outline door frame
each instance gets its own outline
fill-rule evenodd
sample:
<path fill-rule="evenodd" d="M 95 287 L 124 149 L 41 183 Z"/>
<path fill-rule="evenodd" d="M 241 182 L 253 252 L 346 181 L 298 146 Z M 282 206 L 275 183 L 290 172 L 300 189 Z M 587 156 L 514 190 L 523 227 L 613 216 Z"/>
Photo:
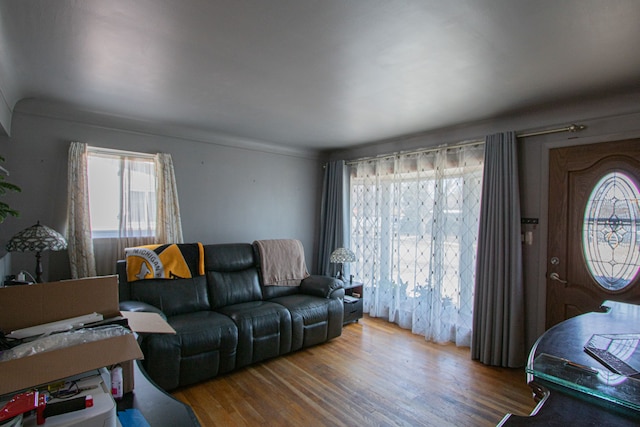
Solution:
<path fill-rule="evenodd" d="M 637 275 L 634 276 L 630 286 L 614 290 L 598 283 L 594 276 L 595 273 L 586 260 L 584 244 L 585 209 L 589 204 L 595 187 L 601 183 L 602 177 L 613 172 L 625 171 L 636 184 L 640 178 L 640 139 L 632 138 L 623 140 L 584 145 L 563 147 L 554 149 L 554 167 L 550 164 L 548 199 L 550 207 L 554 207 L 554 211 L 548 215 L 547 222 L 549 229 L 547 234 L 548 248 L 552 253 L 547 253 L 547 257 L 559 257 L 560 261 L 559 265 L 551 265 L 551 260 L 547 258 L 546 302 L 546 327 L 550 327 L 578 314 L 599 310 L 603 301 L 610 299 L 633 303 L 640 302 L 640 285 Z M 635 236 L 633 247 L 636 248 Z M 623 248 L 621 254 L 625 253 Z"/>
<path fill-rule="evenodd" d="M 528 144 L 539 144 L 540 150 L 540 176 L 539 213 L 540 217 L 535 237 L 539 246 L 536 273 L 537 277 L 525 282 L 529 287 L 535 286 L 535 290 L 525 289 L 526 295 L 534 300 L 530 303 L 535 306 L 534 319 L 528 319 L 527 323 L 535 323 L 526 330 L 531 335 L 527 341 L 533 343 L 546 329 L 546 297 L 548 256 L 547 249 L 548 244 L 549 184 L 549 157 L 551 149 L 608 142 L 613 142 L 640 138 L 640 129 L 632 132 L 612 133 L 601 135 L 579 137 L 565 136 L 559 140 L 557 135 L 524 138 L 521 143 Z M 639 119 L 638 115 L 634 115 L 635 120 Z M 530 261 L 535 262 L 532 258 Z"/>

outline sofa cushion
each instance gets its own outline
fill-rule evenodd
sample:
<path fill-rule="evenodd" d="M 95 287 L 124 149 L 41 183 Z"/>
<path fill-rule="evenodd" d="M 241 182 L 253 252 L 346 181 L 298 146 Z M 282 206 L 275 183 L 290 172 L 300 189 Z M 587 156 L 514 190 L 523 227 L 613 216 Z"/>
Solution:
<path fill-rule="evenodd" d="M 218 244 L 216 245 L 205 245 L 204 249 L 205 255 L 205 269 L 208 285 L 210 304 L 213 309 L 246 302 L 263 300 L 260 286 L 257 265 L 254 250 L 252 244 Z"/>
<path fill-rule="evenodd" d="M 205 276 L 198 276 L 194 278 L 184 279 L 150 279 L 130 282 L 130 296 L 132 300 L 141 301 L 159 308 L 168 317 L 176 315 L 210 309 L 207 284 Z"/>

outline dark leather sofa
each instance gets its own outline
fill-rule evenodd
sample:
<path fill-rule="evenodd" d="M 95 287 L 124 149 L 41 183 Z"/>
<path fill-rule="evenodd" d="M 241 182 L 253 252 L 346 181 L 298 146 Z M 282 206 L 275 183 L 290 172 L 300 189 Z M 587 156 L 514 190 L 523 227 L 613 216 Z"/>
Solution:
<path fill-rule="evenodd" d="M 163 389 L 170 390 L 195 383 L 251 364 L 318 344 L 339 336 L 342 332 L 344 292 L 341 281 L 325 276 L 309 276 L 298 286 L 263 286 L 257 249 L 253 243 L 204 245 L 205 276 L 173 280 L 157 279 L 126 282 L 126 261 L 118 261 L 121 311 L 155 311 L 160 313 L 175 330 L 177 334 L 144 334 L 140 336 L 140 345 L 144 354 L 143 366 L 150 377 Z"/>

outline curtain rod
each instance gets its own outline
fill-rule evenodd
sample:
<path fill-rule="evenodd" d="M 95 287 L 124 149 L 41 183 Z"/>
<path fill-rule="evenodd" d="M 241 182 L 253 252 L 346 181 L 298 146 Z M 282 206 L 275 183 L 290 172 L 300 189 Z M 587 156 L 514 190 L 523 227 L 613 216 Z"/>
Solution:
<path fill-rule="evenodd" d="M 456 148 L 464 146 L 476 145 L 484 143 L 484 140 L 470 140 L 472 141 L 463 142 L 453 145 L 445 145 L 424 149 L 401 152 L 403 151 L 370 157 L 365 157 L 345 162 L 346 165 L 352 165 L 359 162 L 369 160 L 407 154 L 415 154 L 439 150 L 445 148 Z M 567 126 L 559 128 L 554 128 L 545 130 L 519 133 L 515 136 L 518 138 L 523 138 L 556 133 L 569 132 L 574 133 L 586 129 L 586 125 L 575 124 L 571 124 Z"/>

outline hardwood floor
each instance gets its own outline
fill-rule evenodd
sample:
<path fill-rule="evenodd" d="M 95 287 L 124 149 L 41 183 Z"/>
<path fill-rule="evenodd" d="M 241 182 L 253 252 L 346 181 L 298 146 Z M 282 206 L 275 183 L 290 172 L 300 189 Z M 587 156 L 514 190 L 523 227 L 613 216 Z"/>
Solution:
<path fill-rule="evenodd" d="M 386 321 L 365 316 L 360 322 L 345 326 L 342 336 L 327 343 L 274 359 L 174 392 L 173 396 L 191 406 L 203 426 L 487 426 L 495 426 L 507 412 L 522 415 L 529 414 L 535 405 L 531 392 L 526 383 L 524 370 L 489 367 L 470 359 L 469 349 L 429 343 L 423 338 Z"/>

